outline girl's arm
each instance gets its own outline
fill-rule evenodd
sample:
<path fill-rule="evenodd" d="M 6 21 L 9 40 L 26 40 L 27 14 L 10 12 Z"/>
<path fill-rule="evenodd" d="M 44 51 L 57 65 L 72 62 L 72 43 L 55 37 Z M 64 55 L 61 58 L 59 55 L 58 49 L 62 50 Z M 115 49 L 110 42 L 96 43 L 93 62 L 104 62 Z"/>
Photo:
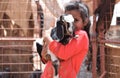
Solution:
<path fill-rule="evenodd" d="M 61 59 L 66 60 L 75 55 L 81 52 L 81 53 L 85 51 L 82 50 L 86 50 L 87 52 L 89 43 L 88 38 L 86 33 L 81 33 L 77 38 L 73 38 L 67 45 L 62 45 L 61 43 L 54 41 L 51 42 L 49 46 L 50 50 L 58 57 Z"/>

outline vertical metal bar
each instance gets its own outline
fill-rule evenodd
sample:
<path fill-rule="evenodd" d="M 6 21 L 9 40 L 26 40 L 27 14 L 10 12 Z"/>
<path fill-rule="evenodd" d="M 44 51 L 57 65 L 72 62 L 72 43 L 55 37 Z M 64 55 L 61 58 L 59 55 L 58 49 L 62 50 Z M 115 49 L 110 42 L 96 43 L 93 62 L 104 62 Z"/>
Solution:
<path fill-rule="evenodd" d="M 97 68 L 96 64 L 97 60 L 96 62 L 97 56 L 97 47 L 96 36 L 92 37 L 91 38 L 92 44 L 91 42 L 92 46 L 92 74 L 93 78 L 96 78 L 97 77 L 96 66 Z M 93 21 L 94 19 L 93 24 L 93 31 L 95 31 L 96 26 L 96 16 L 93 16 Z M 93 32 L 95 33 L 97 32 Z"/>
<path fill-rule="evenodd" d="M 101 43 L 100 41 L 100 61 L 101 73 L 103 74 L 105 71 L 105 48 L 104 44 L 106 43 Z M 104 32 L 101 32 L 102 39 L 104 36 Z M 101 77 L 104 78 L 104 77 L 105 76 Z"/>
<path fill-rule="evenodd" d="M 97 68 L 96 64 L 97 60 L 96 62 L 97 57 L 96 59 L 97 55 L 97 52 L 96 39 L 92 39 L 92 74 L 93 78 L 96 78 L 97 77 L 96 66 Z"/>
<path fill-rule="evenodd" d="M 97 43 L 96 38 L 97 40 L 96 36 L 92 36 L 94 37 L 91 37 L 92 45 L 92 75 L 93 77 L 91 78 L 97 78 L 97 74 L 96 69 L 97 65 L 96 67 L 97 57 Z M 95 32 L 96 28 L 96 16 L 94 14 L 93 19 L 93 30 L 94 34 L 96 34 L 96 30 Z M 97 1 L 95 0 L 93 0 L 93 11 L 95 11 L 97 5 Z"/>

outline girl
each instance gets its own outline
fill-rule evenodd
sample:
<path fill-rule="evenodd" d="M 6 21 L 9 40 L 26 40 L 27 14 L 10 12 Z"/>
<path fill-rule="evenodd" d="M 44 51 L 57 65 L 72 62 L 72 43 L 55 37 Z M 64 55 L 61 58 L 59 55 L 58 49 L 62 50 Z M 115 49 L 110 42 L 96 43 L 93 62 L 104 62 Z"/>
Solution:
<path fill-rule="evenodd" d="M 69 43 L 65 45 L 63 45 L 60 43 L 54 40 L 53 40 L 46 34 L 45 38 L 44 36 L 45 41 L 49 44 L 49 48 L 51 51 L 52 52 L 62 61 L 60 61 L 59 74 L 59 78 L 76 78 L 79 71 L 81 65 L 84 59 L 87 54 L 89 46 L 89 39 L 87 34 L 86 31 L 82 30 L 85 28 L 88 28 L 90 24 L 89 17 L 89 11 L 87 6 L 81 2 L 80 2 L 74 1 L 76 2 L 71 2 L 66 5 L 65 10 L 65 14 L 71 14 L 74 18 L 75 34 L 76 35 L 78 36 L 76 37 L 71 39 Z M 47 76 L 49 74 L 46 74 L 46 76 L 44 74 L 44 78 L 53 78 Z M 52 70 L 52 65 L 51 68 Z M 47 69 L 46 67 L 45 69 Z"/>

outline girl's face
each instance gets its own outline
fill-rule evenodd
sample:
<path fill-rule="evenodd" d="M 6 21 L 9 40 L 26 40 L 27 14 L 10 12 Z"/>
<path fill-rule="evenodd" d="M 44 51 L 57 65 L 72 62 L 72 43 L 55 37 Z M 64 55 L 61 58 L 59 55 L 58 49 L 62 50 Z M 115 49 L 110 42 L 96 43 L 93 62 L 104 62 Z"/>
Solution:
<path fill-rule="evenodd" d="M 74 22 L 75 30 L 78 30 L 83 29 L 83 28 L 85 25 L 82 19 L 79 11 L 75 10 L 70 10 L 72 11 L 68 11 L 64 12 L 67 14 L 71 14 L 74 18 Z"/>

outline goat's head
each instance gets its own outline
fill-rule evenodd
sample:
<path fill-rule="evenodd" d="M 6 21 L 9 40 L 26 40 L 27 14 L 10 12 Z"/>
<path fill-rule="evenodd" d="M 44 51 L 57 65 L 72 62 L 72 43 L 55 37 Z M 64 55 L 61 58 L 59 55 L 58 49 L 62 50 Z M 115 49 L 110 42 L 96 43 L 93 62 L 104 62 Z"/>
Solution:
<path fill-rule="evenodd" d="M 51 36 L 53 40 L 58 40 L 56 41 L 60 42 L 64 44 L 68 43 L 69 39 L 69 38 L 74 36 L 74 28 L 73 24 L 74 20 L 73 16 L 70 14 L 63 14 L 65 15 L 61 15 L 57 21 L 56 24 L 55 28 L 53 28 L 51 32 Z"/>

